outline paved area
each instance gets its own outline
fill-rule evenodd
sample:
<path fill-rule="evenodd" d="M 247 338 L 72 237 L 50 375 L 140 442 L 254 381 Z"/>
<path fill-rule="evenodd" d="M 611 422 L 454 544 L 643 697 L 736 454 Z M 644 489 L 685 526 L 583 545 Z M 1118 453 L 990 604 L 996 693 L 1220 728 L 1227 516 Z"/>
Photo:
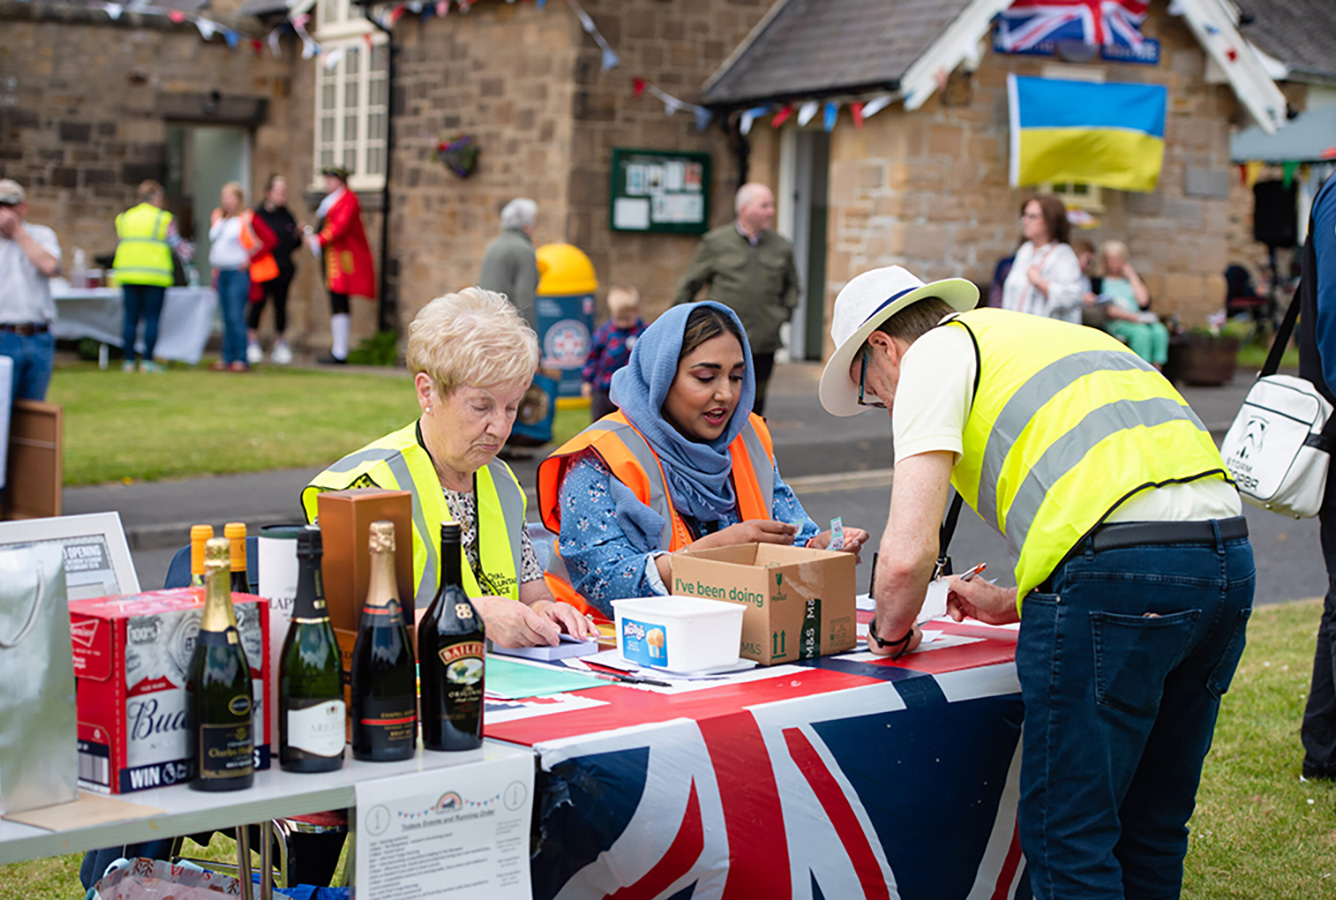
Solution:
<path fill-rule="evenodd" d="M 821 407 L 815 395 L 821 367 L 813 362 L 779 365 L 771 384 L 768 420 L 775 440 L 781 471 L 807 505 L 819 522 L 841 513 L 847 525 L 857 523 L 877 534 L 883 525 L 891 478 L 892 448 L 888 416 L 876 412 L 849 418 L 830 417 Z M 300 520 L 299 491 L 319 469 L 312 468 L 170 481 L 68 488 L 63 496 L 65 514 L 116 511 L 120 516 L 144 586 L 159 586 L 173 552 L 186 543 L 191 523 L 240 520 L 254 526 Z M 1215 388 L 1182 388 L 1184 395 L 1208 427 L 1220 437 L 1228 427 L 1253 377 L 1249 374 L 1237 377 L 1231 385 Z M 512 466 L 530 494 L 531 516 L 538 458 Z M 979 551 L 1002 560 L 984 538 L 992 533 L 981 527 Z M 1291 545 L 1296 552 L 1308 545 L 1306 540 Z M 1263 516 L 1283 524 L 1279 517 Z"/>

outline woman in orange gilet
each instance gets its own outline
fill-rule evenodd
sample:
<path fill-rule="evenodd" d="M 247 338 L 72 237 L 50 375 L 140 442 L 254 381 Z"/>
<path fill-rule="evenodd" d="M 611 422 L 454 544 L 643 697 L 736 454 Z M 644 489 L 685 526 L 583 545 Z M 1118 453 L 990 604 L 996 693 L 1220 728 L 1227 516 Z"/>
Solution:
<path fill-rule="evenodd" d="M 611 618 L 611 600 L 671 593 L 670 553 L 739 543 L 764 542 L 825 548 L 831 534 L 820 530 L 779 475 L 768 428 L 760 417 L 750 413 L 756 388 L 750 348 L 735 312 L 719 303 L 704 302 L 671 307 L 639 337 L 627 366 L 613 375 L 610 395 L 620 412 L 604 417 L 561 447 L 539 467 L 539 507 L 545 525 L 560 536 L 546 579 L 555 596 L 591 613 Z M 856 553 L 868 536 L 862 529 L 846 528 L 844 549 Z"/>

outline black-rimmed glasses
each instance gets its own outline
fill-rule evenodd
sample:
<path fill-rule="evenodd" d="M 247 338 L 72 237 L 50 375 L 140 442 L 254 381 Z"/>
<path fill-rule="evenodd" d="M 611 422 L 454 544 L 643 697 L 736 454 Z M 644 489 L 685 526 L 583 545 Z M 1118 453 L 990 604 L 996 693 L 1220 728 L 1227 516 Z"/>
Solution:
<path fill-rule="evenodd" d="M 869 351 L 865 349 L 862 354 L 862 358 L 857 403 L 861 406 L 886 409 L 886 404 L 878 399 L 875 394 L 869 394 L 866 389 L 866 375 Z M 872 399 L 864 399 L 868 397 Z"/>

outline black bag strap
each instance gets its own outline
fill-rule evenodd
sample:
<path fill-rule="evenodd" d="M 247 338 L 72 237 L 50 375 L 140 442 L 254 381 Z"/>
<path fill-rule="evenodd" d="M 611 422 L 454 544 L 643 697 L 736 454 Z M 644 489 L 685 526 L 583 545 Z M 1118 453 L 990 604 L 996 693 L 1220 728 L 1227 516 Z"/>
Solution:
<path fill-rule="evenodd" d="M 1259 377 L 1265 377 L 1276 373 L 1297 321 L 1300 304 L 1299 299 L 1299 290 L 1296 289 L 1283 320 L 1275 335 L 1273 343 Z"/>
<path fill-rule="evenodd" d="M 948 508 L 939 532 L 939 557 L 934 569 L 933 579 L 939 576 L 952 574 L 951 569 L 951 562 L 947 551 L 955 530 L 963 503 L 963 499 L 957 492 Z M 873 595 L 875 587 L 875 579 L 878 556 L 875 551 L 872 558 L 868 592 L 869 596 Z"/>
<path fill-rule="evenodd" d="M 948 508 L 939 532 L 939 555 L 934 572 L 934 579 L 939 576 L 952 574 L 951 560 L 948 554 L 949 546 L 953 536 L 963 504 L 963 497 L 956 491 Z"/>

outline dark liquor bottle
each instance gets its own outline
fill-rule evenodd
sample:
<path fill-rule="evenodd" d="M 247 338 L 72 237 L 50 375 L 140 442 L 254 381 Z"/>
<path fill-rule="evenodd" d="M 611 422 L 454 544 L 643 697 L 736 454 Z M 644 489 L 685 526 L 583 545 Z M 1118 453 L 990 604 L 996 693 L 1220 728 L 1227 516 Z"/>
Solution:
<path fill-rule="evenodd" d="M 208 540 L 214 537 L 214 531 L 212 526 L 204 524 L 198 524 L 191 527 L 190 533 L 191 547 L 191 587 L 204 587 L 204 567 L 205 545 Z"/>
<path fill-rule="evenodd" d="M 370 526 L 371 561 L 368 594 L 364 604 L 351 665 L 352 743 L 354 757 L 359 760 L 388 761 L 412 758 L 416 748 L 416 666 L 410 640 L 402 616 L 395 576 L 395 538 L 393 522 L 377 521 Z"/>
<path fill-rule="evenodd" d="M 253 781 L 253 704 L 251 671 L 241 643 L 229 587 L 229 545 L 225 538 L 212 538 L 206 544 L 205 569 L 205 604 L 187 676 L 187 709 L 191 720 L 196 776 L 190 786 L 207 792 L 249 788 Z"/>
<path fill-rule="evenodd" d="M 443 524 L 441 528 L 441 552 L 442 578 L 437 592 L 418 627 L 417 636 L 420 671 L 423 744 L 426 749 L 440 751 L 466 750 L 480 747 L 482 736 L 484 681 L 484 624 L 463 589 L 461 573 L 462 560 L 460 527 L 456 524 Z"/>
<path fill-rule="evenodd" d="M 245 523 L 231 522 L 224 525 L 224 535 L 229 542 L 231 571 L 231 592 L 251 594 L 247 571 L 246 547 L 247 529 Z"/>
<path fill-rule="evenodd" d="M 326 607 L 321 572 L 322 547 L 320 530 L 309 525 L 297 537 L 298 581 L 291 623 L 283 645 L 280 664 L 279 699 L 280 764 L 284 770 L 296 772 L 322 772 L 340 768 L 343 760 L 346 712 L 343 696 L 340 653 Z"/>

